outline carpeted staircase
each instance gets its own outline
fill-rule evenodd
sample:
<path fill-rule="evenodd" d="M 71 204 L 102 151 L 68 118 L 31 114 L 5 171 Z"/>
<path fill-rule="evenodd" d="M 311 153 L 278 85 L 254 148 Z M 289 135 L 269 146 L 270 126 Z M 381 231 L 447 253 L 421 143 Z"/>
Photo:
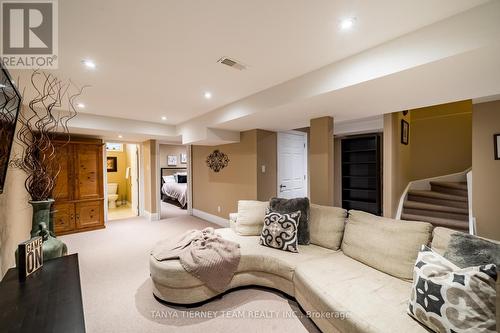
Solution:
<path fill-rule="evenodd" d="M 456 182 L 430 181 L 431 190 L 409 190 L 407 197 L 404 203 L 401 218 L 402 220 L 423 221 L 431 223 L 435 226 L 440 226 L 462 231 L 468 231 L 469 227 L 468 197 L 467 182 Z"/>

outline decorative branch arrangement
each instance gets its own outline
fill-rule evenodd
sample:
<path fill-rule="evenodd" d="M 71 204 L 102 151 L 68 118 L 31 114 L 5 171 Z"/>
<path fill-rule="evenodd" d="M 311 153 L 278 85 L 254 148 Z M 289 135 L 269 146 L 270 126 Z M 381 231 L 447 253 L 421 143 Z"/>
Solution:
<path fill-rule="evenodd" d="M 217 173 L 224 168 L 228 166 L 229 162 L 229 160 L 228 156 L 224 153 L 218 150 L 214 150 L 214 152 L 209 155 L 206 160 L 206 162 L 207 166 L 215 172 Z"/>
<path fill-rule="evenodd" d="M 16 136 L 18 142 L 23 148 L 22 155 L 13 159 L 10 164 L 25 171 L 28 176 L 25 182 L 25 187 L 33 201 L 41 201 L 52 198 L 56 180 L 61 168 L 60 164 L 56 157 L 53 140 L 58 136 L 69 142 L 70 138 L 68 126 L 69 121 L 77 115 L 75 104 L 76 99 L 81 95 L 85 87 L 77 89 L 70 80 L 66 82 L 60 80 L 55 76 L 35 69 L 31 76 L 31 86 L 37 94 L 28 104 L 23 106 L 18 118 L 19 129 Z M 64 108 L 68 111 L 60 111 Z M 76 92 L 69 91 L 76 90 Z"/>
<path fill-rule="evenodd" d="M 17 119 L 18 107 L 20 103 L 20 97 L 15 90 L 10 85 L 7 75 L 3 75 L 3 82 L 0 82 L 0 184 L 4 184 L 4 178 L 6 174 L 7 163 L 9 158 L 11 145 L 10 144 L 14 134 L 16 121 Z"/>

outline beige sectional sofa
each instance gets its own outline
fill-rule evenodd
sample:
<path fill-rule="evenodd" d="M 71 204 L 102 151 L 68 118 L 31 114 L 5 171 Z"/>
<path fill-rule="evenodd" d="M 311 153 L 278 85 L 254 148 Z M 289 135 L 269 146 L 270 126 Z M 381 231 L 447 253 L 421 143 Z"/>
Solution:
<path fill-rule="evenodd" d="M 441 228 L 433 229 L 429 223 L 400 221 L 375 217 L 369 214 L 351 210 L 348 218 L 345 209 L 311 205 L 310 222 L 311 245 L 299 245 L 299 254 L 270 248 L 259 245 L 258 228 L 249 228 L 248 220 L 244 222 L 243 234 L 252 229 L 253 236 L 239 235 L 238 214 L 231 214 L 230 228 L 216 230 L 224 237 L 240 244 L 241 258 L 237 271 L 226 290 L 242 286 L 256 285 L 277 289 L 295 298 L 305 311 L 323 332 L 343 332 L 396 333 L 428 332 L 407 315 L 408 300 L 410 296 L 412 271 L 421 244 L 428 244 L 433 236 L 440 244 L 430 244 L 439 252 L 443 253 L 452 230 Z M 185 271 L 178 260 L 158 261 L 151 256 L 150 267 L 154 295 L 164 301 L 180 304 L 191 304 L 207 300 L 219 294 Z M 251 210 L 262 215 L 262 210 L 255 206 Z"/>

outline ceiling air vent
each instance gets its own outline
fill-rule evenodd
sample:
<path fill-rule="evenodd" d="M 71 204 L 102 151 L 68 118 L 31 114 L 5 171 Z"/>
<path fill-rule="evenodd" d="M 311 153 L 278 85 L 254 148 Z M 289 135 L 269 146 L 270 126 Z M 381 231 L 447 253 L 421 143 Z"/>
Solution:
<path fill-rule="evenodd" d="M 226 57 L 221 57 L 217 62 L 233 68 L 238 70 L 242 70 L 246 69 L 246 66 L 240 62 L 237 61 L 233 59 Z"/>

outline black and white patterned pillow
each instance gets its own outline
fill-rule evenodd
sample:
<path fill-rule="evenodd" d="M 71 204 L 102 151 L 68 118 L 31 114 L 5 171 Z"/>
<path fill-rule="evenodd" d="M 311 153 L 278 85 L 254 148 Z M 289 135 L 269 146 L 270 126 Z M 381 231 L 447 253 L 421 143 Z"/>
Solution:
<path fill-rule="evenodd" d="M 266 246 L 282 250 L 298 253 L 298 242 L 297 233 L 299 221 L 301 215 L 300 211 L 291 213 L 281 214 L 267 209 L 264 220 L 264 224 L 260 238 L 260 244 Z"/>
<path fill-rule="evenodd" d="M 424 245 L 418 255 L 414 270 L 413 285 L 410 298 L 408 313 L 418 321 L 434 332 L 443 333 L 496 333 L 496 289 L 495 285 L 497 277 L 496 266 L 492 264 L 465 268 L 461 269 Z"/>

